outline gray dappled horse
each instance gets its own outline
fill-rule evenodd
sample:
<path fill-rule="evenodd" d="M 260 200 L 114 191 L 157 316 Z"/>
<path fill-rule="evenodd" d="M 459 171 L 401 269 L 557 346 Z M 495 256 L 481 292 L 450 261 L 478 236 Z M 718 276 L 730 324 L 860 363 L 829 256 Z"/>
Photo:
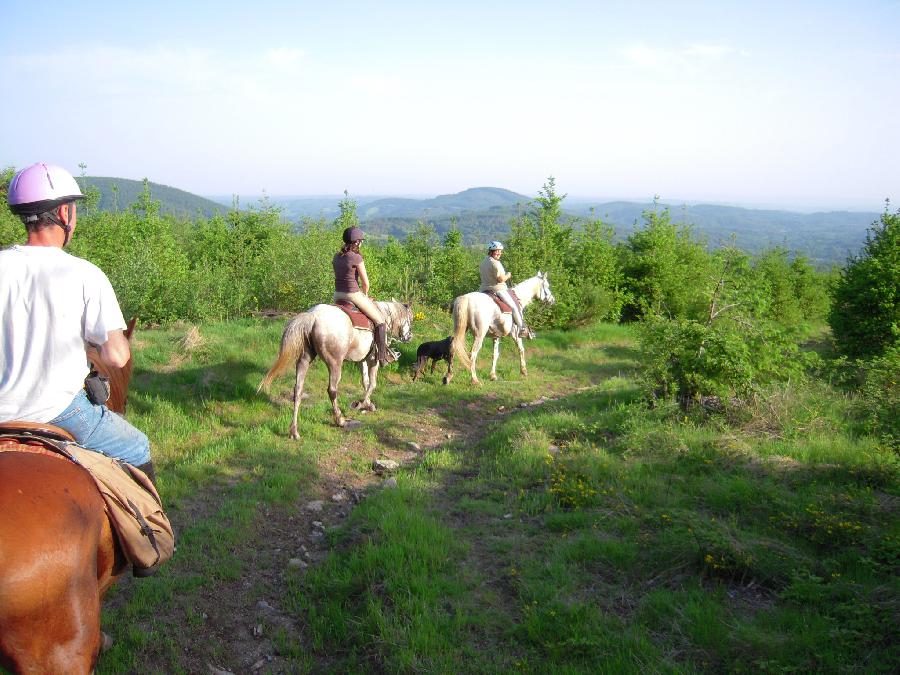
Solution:
<path fill-rule="evenodd" d="M 293 439 L 299 439 L 297 428 L 298 413 L 306 374 L 310 364 L 317 355 L 326 363 L 330 374 L 328 391 L 332 404 L 335 424 L 342 427 L 346 421 L 337 402 L 338 390 L 344 360 L 360 363 L 364 396 L 351 407 L 375 412 L 376 408 L 369 398 L 376 386 L 378 369 L 377 350 L 373 349 L 373 331 L 354 328 L 347 314 L 334 305 L 319 304 L 298 315 L 288 323 L 283 333 L 279 356 L 259 386 L 258 391 L 267 391 L 273 380 L 292 364 L 297 368 L 293 400 L 293 413 L 290 434 Z M 375 302 L 385 318 L 387 335 L 408 343 L 411 338 L 412 313 L 409 305 L 392 300 Z"/>
<path fill-rule="evenodd" d="M 499 343 L 502 336 L 511 335 L 517 344 L 520 360 L 520 370 L 523 375 L 527 375 L 524 347 L 519 331 L 510 314 L 503 314 L 493 299 L 483 292 L 472 292 L 458 297 L 454 300 L 452 313 L 454 326 L 451 348 L 452 353 L 470 372 L 473 383 L 479 383 L 476 372 L 476 360 L 486 335 L 493 337 L 493 358 L 490 376 L 491 380 L 497 380 L 496 369 L 499 353 Z M 556 301 L 550 289 L 548 275 L 539 271 L 535 276 L 518 284 L 513 287 L 523 309 L 535 299 L 552 305 Z M 473 334 L 471 356 L 466 353 L 465 336 L 467 330 Z M 444 384 L 449 383 L 453 376 L 451 363 L 450 370 L 444 380 Z"/>

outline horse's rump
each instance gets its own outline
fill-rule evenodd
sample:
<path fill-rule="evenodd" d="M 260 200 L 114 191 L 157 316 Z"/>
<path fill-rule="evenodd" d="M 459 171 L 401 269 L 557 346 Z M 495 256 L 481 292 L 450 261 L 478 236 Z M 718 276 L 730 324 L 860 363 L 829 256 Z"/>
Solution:
<path fill-rule="evenodd" d="M 96 660 L 100 645 L 100 599 L 124 567 L 124 559 L 118 551 L 100 495 L 87 472 L 63 457 L 34 452 L 0 451 L 0 571 L 0 665 L 16 672 L 89 672 Z"/>

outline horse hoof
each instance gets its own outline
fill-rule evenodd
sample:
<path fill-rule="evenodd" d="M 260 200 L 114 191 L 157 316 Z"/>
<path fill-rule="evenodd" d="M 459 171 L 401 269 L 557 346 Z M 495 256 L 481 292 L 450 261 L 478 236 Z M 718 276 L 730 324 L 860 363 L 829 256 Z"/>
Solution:
<path fill-rule="evenodd" d="M 356 409 L 360 408 L 362 402 L 359 400 L 355 401 L 353 401 L 350 405 L 351 409 Z"/>
<path fill-rule="evenodd" d="M 492 381 L 496 381 L 498 378 L 496 374 L 492 373 L 490 376 L 490 380 Z"/>
<path fill-rule="evenodd" d="M 346 425 L 346 421 L 344 418 L 340 418 L 335 420 L 336 426 L 341 427 L 347 426 Z"/>
<path fill-rule="evenodd" d="M 290 432 L 290 435 L 291 439 L 295 440 L 299 440 L 299 434 L 297 430 L 293 428 Z"/>

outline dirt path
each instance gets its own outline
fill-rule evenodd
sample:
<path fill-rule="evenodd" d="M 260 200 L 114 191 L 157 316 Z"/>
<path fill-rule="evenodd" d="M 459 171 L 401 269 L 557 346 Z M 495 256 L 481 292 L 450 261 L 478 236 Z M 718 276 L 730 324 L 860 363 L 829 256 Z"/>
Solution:
<path fill-rule="evenodd" d="M 174 665 L 188 673 L 283 673 L 297 666 L 279 652 L 287 645 L 303 644 L 296 616 L 282 603 L 289 578 L 316 565 L 328 555 L 327 529 L 340 525 L 352 510 L 367 494 L 390 485 L 388 472 L 358 473 L 339 466 L 337 457 L 377 455 L 406 467 L 419 461 L 425 453 L 452 443 L 468 448 L 477 443 L 497 417 L 509 414 L 527 414 L 530 406 L 541 405 L 563 395 L 587 388 L 558 381 L 549 396 L 507 407 L 499 406 L 495 398 L 487 394 L 476 402 L 455 401 L 444 406 L 427 408 L 418 413 L 416 425 L 403 431 L 414 433 L 415 442 L 397 443 L 396 438 L 378 440 L 376 447 L 362 447 L 361 435 L 352 428 L 346 431 L 340 450 L 319 463 L 317 481 L 293 503 L 284 506 L 259 503 L 239 549 L 230 551 L 240 572 L 215 583 L 197 583 L 182 597 L 172 590 L 172 599 L 160 604 L 166 608 L 166 615 L 153 619 L 167 635 L 165 648 L 150 644 L 140 658 L 147 671 L 172 672 Z M 212 488 L 170 514 L 177 532 L 194 523 L 211 518 L 233 497 L 227 484 Z M 109 605 L 121 607 L 135 593 L 138 582 L 124 577 Z M 185 579 L 202 578 L 203 570 L 180 567 L 172 585 L 183 585 Z M 463 416 L 447 414 L 461 406 L 472 412 Z M 327 664 L 309 663 L 312 670 L 327 669 Z M 452 494 L 435 495 L 435 499 L 452 500 Z M 116 625 L 104 628 L 115 637 Z M 311 649 L 300 658 L 310 658 Z M 443 488 L 446 493 L 454 481 Z"/>

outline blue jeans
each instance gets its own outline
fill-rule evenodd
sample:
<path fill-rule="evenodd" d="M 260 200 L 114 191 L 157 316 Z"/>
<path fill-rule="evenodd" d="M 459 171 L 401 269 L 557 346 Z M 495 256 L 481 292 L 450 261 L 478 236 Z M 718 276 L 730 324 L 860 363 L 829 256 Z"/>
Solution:
<path fill-rule="evenodd" d="M 82 390 L 75 397 L 70 405 L 60 415 L 48 422 L 69 432 L 80 446 L 126 462 L 134 466 L 139 466 L 150 461 L 148 437 L 119 415 L 111 411 L 104 405 L 95 405 L 88 400 L 86 392 Z"/>

